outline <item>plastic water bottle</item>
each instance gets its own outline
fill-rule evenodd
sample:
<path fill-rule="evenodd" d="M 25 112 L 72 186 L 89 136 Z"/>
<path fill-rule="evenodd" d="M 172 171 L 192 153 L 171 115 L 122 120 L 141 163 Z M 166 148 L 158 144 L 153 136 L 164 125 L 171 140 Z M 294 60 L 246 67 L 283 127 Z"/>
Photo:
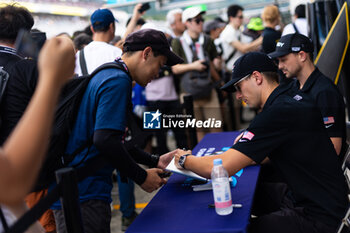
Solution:
<path fill-rule="evenodd" d="M 219 215 L 226 215 L 231 214 L 233 210 L 231 196 L 231 191 L 229 181 L 228 174 L 224 167 L 222 165 L 222 160 L 220 159 L 215 159 L 214 162 L 214 166 L 211 173 L 211 177 L 212 183 L 215 206 L 216 213 Z"/>

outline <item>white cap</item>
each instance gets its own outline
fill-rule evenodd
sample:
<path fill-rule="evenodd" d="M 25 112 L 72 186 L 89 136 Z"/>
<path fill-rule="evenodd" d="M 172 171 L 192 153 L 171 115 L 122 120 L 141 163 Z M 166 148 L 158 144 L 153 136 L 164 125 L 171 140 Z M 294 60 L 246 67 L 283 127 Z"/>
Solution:
<path fill-rule="evenodd" d="M 195 6 L 193 7 L 191 7 L 184 10 L 182 14 L 182 22 L 184 23 L 188 20 L 194 18 L 200 14 L 204 14 L 206 12 L 204 11 L 199 7 Z"/>

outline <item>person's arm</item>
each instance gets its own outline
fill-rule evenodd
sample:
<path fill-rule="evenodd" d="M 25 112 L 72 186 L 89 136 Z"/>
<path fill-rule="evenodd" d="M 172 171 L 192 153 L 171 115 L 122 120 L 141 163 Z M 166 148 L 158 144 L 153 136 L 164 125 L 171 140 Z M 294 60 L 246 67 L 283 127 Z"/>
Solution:
<path fill-rule="evenodd" d="M 330 137 L 330 138 L 332 142 L 334 147 L 337 154 L 338 155 L 340 154 L 342 146 L 342 138 L 340 137 Z"/>
<path fill-rule="evenodd" d="M 61 88 L 66 81 L 73 76 L 74 66 L 75 61 L 73 44 L 68 38 L 54 38 L 45 43 L 39 57 L 39 82 L 32 99 L 26 111 L 18 124 L 8 139 L 6 140 L 0 153 L 0 191 L 0 202 L 6 204 L 15 204 L 22 200 L 31 189 L 34 183 L 45 155 L 48 143 L 51 126 L 53 121 L 54 111 Z"/>
<path fill-rule="evenodd" d="M 210 178 L 213 165 L 213 160 L 219 158 L 223 160 L 223 165 L 227 171 L 229 176 L 233 175 L 241 169 L 252 164 L 253 160 L 242 153 L 234 149 L 229 149 L 229 150 L 219 155 L 205 156 L 201 157 L 191 156 L 187 156 L 184 165 L 185 169 L 193 172 L 197 174 L 206 178 Z M 181 155 L 187 154 L 186 151 L 179 150 L 175 155 L 175 164 L 178 168 L 178 162 Z"/>
<path fill-rule="evenodd" d="M 133 14 L 127 27 L 126 26 L 126 30 L 122 38 L 123 41 L 129 34 L 133 32 L 136 27 L 137 23 L 137 22 L 141 17 L 144 13 L 145 12 L 141 13 L 139 11 L 140 7 L 141 9 L 142 3 L 136 4 L 133 11 Z"/>
<path fill-rule="evenodd" d="M 238 40 L 231 42 L 231 46 L 238 50 L 239 51 L 243 53 L 247 53 L 249 52 L 258 50 L 258 49 L 262 43 L 263 39 L 263 38 L 261 35 L 259 38 L 250 43 L 243 43 Z"/>
<path fill-rule="evenodd" d="M 178 150 L 174 150 L 160 156 L 151 154 L 144 151 L 138 147 L 134 146 L 132 146 L 128 151 L 129 153 L 136 162 L 151 167 L 157 167 L 163 169 L 165 169 L 172 159 L 177 151 Z"/>
<path fill-rule="evenodd" d="M 122 142 L 122 138 L 123 132 L 116 130 L 104 129 L 106 130 L 97 130 L 94 132 L 93 141 L 94 144 L 101 154 L 117 169 L 124 175 L 132 179 L 146 191 L 151 192 L 157 189 L 162 185 L 166 183 L 166 180 L 159 177 L 158 173 L 162 173 L 162 170 L 157 168 L 149 169 L 145 170 L 138 165 L 132 158 L 129 154 Z"/>
<path fill-rule="evenodd" d="M 203 71 L 207 68 L 206 65 L 203 64 L 204 60 L 198 60 L 188 64 L 178 64 L 174 66 L 172 66 L 172 72 L 177 75 L 185 73 L 191 71 Z"/>

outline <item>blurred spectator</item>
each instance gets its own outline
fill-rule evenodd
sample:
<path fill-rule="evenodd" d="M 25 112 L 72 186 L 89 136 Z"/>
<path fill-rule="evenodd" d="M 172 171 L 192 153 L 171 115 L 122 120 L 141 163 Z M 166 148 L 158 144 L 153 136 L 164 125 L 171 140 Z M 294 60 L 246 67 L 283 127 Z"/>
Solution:
<path fill-rule="evenodd" d="M 204 121 L 209 118 L 214 118 L 222 122 L 221 112 L 217 111 L 219 107 L 219 101 L 214 89 L 214 85 L 210 81 L 220 86 L 221 80 L 213 64 L 213 60 L 217 57 L 217 51 L 212 39 L 203 33 L 203 15 L 205 12 L 199 7 L 192 7 L 185 9 L 182 15 L 182 20 L 185 24 L 187 29 L 180 38 L 176 38 L 172 40 L 172 45 L 173 51 L 185 60 L 185 64 L 180 64 L 173 67 L 173 73 L 181 75 L 181 91 L 183 95 L 190 94 L 194 97 L 194 112 L 196 119 Z M 192 80 L 195 78 L 199 78 L 207 81 L 200 90 L 192 85 Z M 198 129 L 197 134 L 198 140 L 201 140 L 205 133 L 204 129 Z M 222 128 L 210 128 L 209 131 L 214 132 L 220 132 Z"/>
<path fill-rule="evenodd" d="M 243 34 L 251 38 L 254 40 L 258 38 L 262 35 L 264 28 L 264 26 L 261 18 L 257 17 L 255 18 L 251 18 L 246 28 L 243 32 Z"/>
<path fill-rule="evenodd" d="M 13 5 L 6 5 L 0 9 L 0 65 L 10 76 L 7 83 L 5 92 L 3 94 L 2 100 L 0 104 L 1 121 L 0 130 L 0 144 L 2 145 L 13 130 L 22 116 L 35 90 L 38 75 L 36 61 L 32 60 L 26 60 L 18 54 L 14 46 L 16 38 L 21 27 L 29 31 L 34 23 L 33 17 L 27 9 Z M 48 232 L 55 230 L 55 224 L 49 224 L 53 221 L 45 221 L 48 219 L 53 219 L 52 211 L 47 211 L 40 220 L 41 223 Z M 14 214 L 18 217 L 19 213 L 23 213 L 25 205 L 21 204 L 15 208 L 11 207 L 12 212 L 14 209 Z M 39 37 L 33 41 L 37 42 L 39 47 L 43 44 L 42 38 L 42 34 L 35 34 Z M 31 189 L 32 182 L 24 185 L 25 189 L 29 184 Z M 30 207 L 35 202 L 27 202 Z M 26 197 L 30 197 L 33 194 L 31 194 Z"/>
<path fill-rule="evenodd" d="M 82 33 L 80 34 L 73 39 L 74 44 L 76 51 L 78 51 L 82 49 L 91 42 L 92 42 L 92 37 L 84 33 Z"/>
<path fill-rule="evenodd" d="M 262 50 L 265 53 L 270 53 L 274 51 L 275 51 L 276 45 L 281 36 L 281 32 L 275 30 L 276 26 L 280 23 L 280 16 L 279 11 L 277 6 L 273 5 L 269 5 L 264 7 L 262 14 L 262 18 L 265 28 L 263 33 L 263 37 Z"/>
<path fill-rule="evenodd" d="M 172 37 L 180 37 L 186 29 L 184 24 L 182 21 L 182 10 L 178 8 L 179 9 L 174 9 L 168 12 L 166 16 L 166 20 L 172 31 Z"/>
<path fill-rule="evenodd" d="M 293 23 L 286 25 L 283 31 L 282 36 L 293 33 L 298 33 L 302 34 L 306 36 L 309 36 L 308 31 L 308 24 L 306 18 L 306 8 L 304 4 L 299 4 L 295 9 L 294 15 L 293 18 Z"/>
<path fill-rule="evenodd" d="M 86 73 L 90 73 L 94 70 L 99 66 L 107 62 L 111 62 L 115 59 L 121 55 L 122 51 L 118 48 L 112 45 L 108 44 L 115 36 L 115 19 L 111 11 L 107 9 L 98 9 L 92 14 L 91 19 L 91 30 L 93 33 L 92 39 L 93 41 L 83 48 L 83 55 L 79 50 L 76 55 L 76 67 L 75 72 L 79 75 L 85 74 L 82 69 L 85 59 L 86 67 Z"/>
<path fill-rule="evenodd" d="M 223 32 L 221 33 L 220 38 L 223 48 L 223 58 L 225 62 L 227 70 L 231 72 L 233 65 L 234 61 L 245 53 L 252 51 L 256 51 L 262 43 L 262 37 L 258 39 L 251 43 L 243 43 L 241 39 L 242 35 L 241 27 L 243 22 L 243 8 L 238 5 L 232 5 L 228 7 L 227 14 L 229 20 L 229 24 L 225 28 Z"/>
<path fill-rule="evenodd" d="M 150 111 L 155 111 L 159 110 L 163 114 L 169 115 L 182 114 L 182 109 L 177 92 L 176 91 L 174 83 L 174 76 L 172 72 L 171 67 L 167 66 L 163 66 L 160 70 L 157 78 L 153 80 L 145 87 L 145 91 L 146 99 L 148 103 L 148 107 Z M 163 154 L 169 151 L 167 143 L 167 137 L 168 129 L 162 128 L 155 131 L 154 134 L 156 138 L 157 144 L 155 153 L 159 154 Z M 171 129 L 174 133 L 177 148 L 187 148 L 187 138 L 185 130 L 181 128 L 176 127 Z M 172 10 L 167 15 L 167 20 L 171 20 L 173 19 L 181 21 L 181 25 L 179 22 L 173 24 L 172 29 L 177 30 L 176 34 L 173 30 L 173 35 L 177 34 L 181 32 L 182 19 L 182 11 L 176 10 Z M 156 29 L 154 24 L 152 29 Z M 170 18 L 170 15 L 175 16 Z M 145 24 L 142 28 L 148 25 Z M 150 23 L 148 26 L 151 27 Z M 168 21 L 169 25 L 171 23 Z"/>

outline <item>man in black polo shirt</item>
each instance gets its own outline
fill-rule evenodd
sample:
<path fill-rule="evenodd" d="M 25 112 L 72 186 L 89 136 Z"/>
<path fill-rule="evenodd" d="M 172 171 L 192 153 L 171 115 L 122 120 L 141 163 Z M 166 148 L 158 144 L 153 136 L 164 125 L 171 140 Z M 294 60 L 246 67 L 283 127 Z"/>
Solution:
<path fill-rule="evenodd" d="M 314 65 L 312 60 L 313 44 L 309 38 L 301 34 L 296 33 L 283 36 L 277 44 L 275 52 L 268 54 L 272 58 L 278 58 L 279 64 L 279 69 L 284 73 L 287 78 L 291 78 L 295 77 L 296 79 L 291 85 L 292 89 L 309 95 L 316 103 L 322 114 L 324 125 L 337 153 L 340 157 L 342 159 L 346 150 L 346 137 L 345 114 L 345 106 L 342 95 L 332 81 L 320 72 Z"/>
<path fill-rule="evenodd" d="M 250 165 L 254 162 L 261 163 L 268 157 L 278 172 L 285 180 L 289 188 L 291 196 L 288 201 L 275 208 L 267 209 L 251 222 L 251 232 L 289 232 L 293 233 L 300 232 L 310 233 L 315 232 L 334 232 L 344 215 L 348 203 L 346 184 L 333 146 L 325 130 L 320 112 L 312 100 L 302 93 L 295 93 L 285 85 L 278 86 L 277 68 L 267 55 L 255 52 L 246 54 L 235 62 L 231 81 L 222 88 L 227 91 L 233 91 L 237 90 L 236 97 L 243 100 L 251 107 L 259 108 L 261 110 L 235 145 L 223 154 L 203 157 L 188 156 L 186 151 L 179 151 L 175 157 L 176 165 L 192 171 L 209 179 L 214 159 L 221 158 L 224 166 L 231 176 L 242 168 Z"/>

